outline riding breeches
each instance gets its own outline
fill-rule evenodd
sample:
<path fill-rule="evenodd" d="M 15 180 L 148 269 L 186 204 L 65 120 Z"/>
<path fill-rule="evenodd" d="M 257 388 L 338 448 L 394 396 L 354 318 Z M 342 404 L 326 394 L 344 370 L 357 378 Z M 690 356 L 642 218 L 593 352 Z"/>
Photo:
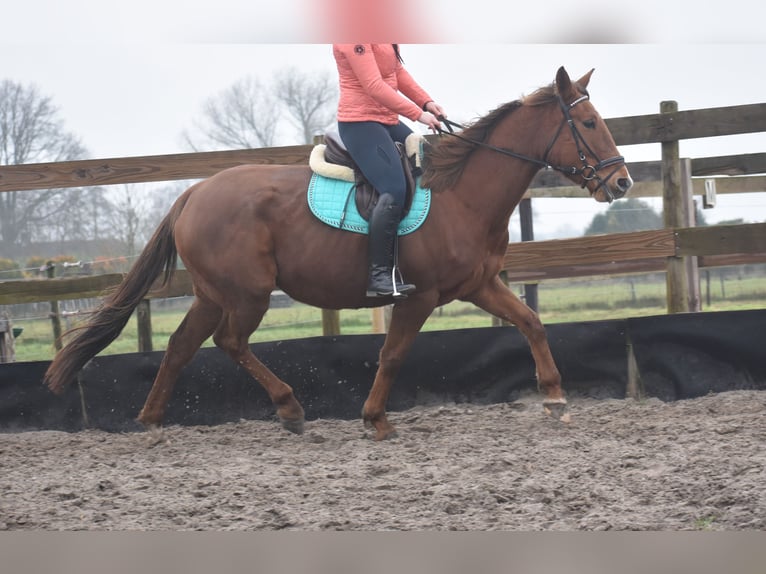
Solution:
<path fill-rule="evenodd" d="M 394 142 L 403 143 L 412 130 L 403 122 L 390 126 L 370 121 L 364 122 L 338 122 L 339 134 L 350 155 L 364 175 L 381 195 L 390 194 L 393 198 L 393 204 L 401 207 L 404 205 L 406 190 L 406 180 L 400 158 Z"/>

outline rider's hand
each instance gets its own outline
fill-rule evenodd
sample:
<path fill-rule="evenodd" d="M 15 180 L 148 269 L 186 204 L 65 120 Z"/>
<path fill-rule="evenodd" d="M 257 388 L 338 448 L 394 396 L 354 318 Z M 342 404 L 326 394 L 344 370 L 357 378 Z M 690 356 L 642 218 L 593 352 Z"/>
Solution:
<path fill-rule="evenodd" d="M 430 112 L 424 111 L 418 119 L 419 122 L 428 126 L 432 130 L 436 132 L 440 130 L 440 123 L 438 119 Z"/>
<path fill-rule="evenodd" d="M 440 119 L 442 118 L 446 118 L 447 114 L 441 106 L 434 102 L 430 101 L 424 107 L 425 111 L 431 112 L 435 117 Z"/>

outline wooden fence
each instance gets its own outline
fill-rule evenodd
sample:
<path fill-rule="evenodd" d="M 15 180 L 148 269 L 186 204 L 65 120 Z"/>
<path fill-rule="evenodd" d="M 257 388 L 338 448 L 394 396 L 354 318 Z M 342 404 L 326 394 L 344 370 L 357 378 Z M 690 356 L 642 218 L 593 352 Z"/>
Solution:
<path fill-rule="evenodd" d="M 609 119 L 605 120 L 618 146 L 661 142 L 662 160 L 628 165 L 635 182 L 630 197 L 663 197 L 664 230 L 509 244 L 502 269 L 512 282 L 537 282 L 555 278 L 667 271 L 668 313 L 699 310 L 697 267 L 766 262 L 766 223 L 693 228 L 694 196 L 706 194 L 706 181 L 714 181 L 716 194 L 766 192 L 766 153 L 689 159 L 679 157 L 679 140 L 766 131 L 766 103 L 678 112 L 676 102 L 661 102 L 659 114 Z M 272 148 L 0 166 L 0 192 L 204 178 L 228 167 L 250 163 L 273 164 L 307 164 L 312 145 Z M 121 274 L 86 277 L 0 282 L 0 305 L 92 297 L 119 283 Z M 586 197 L 588 193 L 553 171 L 542 171 L 536 176 L 524 198 Z M 189 277 L 181 270 L 167 289 L 151 291 L 149 298 L 191 295 Z M 138 338 L 141 350 L 151 349 L 148 301 L 139 308 L 139 321 L 145 336 Z M 338 333 L 337 311 L 323 311 L 324 334 Z"/>

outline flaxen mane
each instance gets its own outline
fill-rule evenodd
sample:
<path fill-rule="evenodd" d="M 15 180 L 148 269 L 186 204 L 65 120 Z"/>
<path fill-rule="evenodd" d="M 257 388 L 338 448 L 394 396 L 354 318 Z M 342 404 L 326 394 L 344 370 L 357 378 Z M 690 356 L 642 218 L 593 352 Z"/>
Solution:
<path fill-rule="evenodd" d="M 429 147 L 424 158 L 424 171 L 421 182 L 422 187 L 428 188 L 437 193 L 455 185 L 470 155 L 478 147 L 465 139 L 481 142 L 486 142 L 494 128 L 508 115 L 523 105 L 537 106 L 547 104 L 556 100 L 555 83 L 537 90 L 531 94 L 522 98 L 502 105 L 476 121 L 464 129 L 460 134 L 461 138 L 442 135 L 435 144 Z"/>

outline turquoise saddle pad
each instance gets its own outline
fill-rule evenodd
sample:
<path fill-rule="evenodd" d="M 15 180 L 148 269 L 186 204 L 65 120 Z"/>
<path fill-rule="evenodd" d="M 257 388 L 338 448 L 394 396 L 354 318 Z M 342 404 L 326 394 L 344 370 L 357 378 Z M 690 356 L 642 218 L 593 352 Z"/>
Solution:
<path fill-rule="evenodd" d="M 311 210 L 318 219 L 333 227 L 362 234 L 367 234 L 369 225 L 358 212 L 353 192 L 354 184 L 346 181 L 324 177 L 317 174 L 313 174 L 308 187 L 308 203 Z M 418 183 L 410 210 L 398 227 L 398 235 L 408 234 L 418 229 L 426 218 L 430 208 L 431 196 L 431 190 L 422 188 Z"/>

